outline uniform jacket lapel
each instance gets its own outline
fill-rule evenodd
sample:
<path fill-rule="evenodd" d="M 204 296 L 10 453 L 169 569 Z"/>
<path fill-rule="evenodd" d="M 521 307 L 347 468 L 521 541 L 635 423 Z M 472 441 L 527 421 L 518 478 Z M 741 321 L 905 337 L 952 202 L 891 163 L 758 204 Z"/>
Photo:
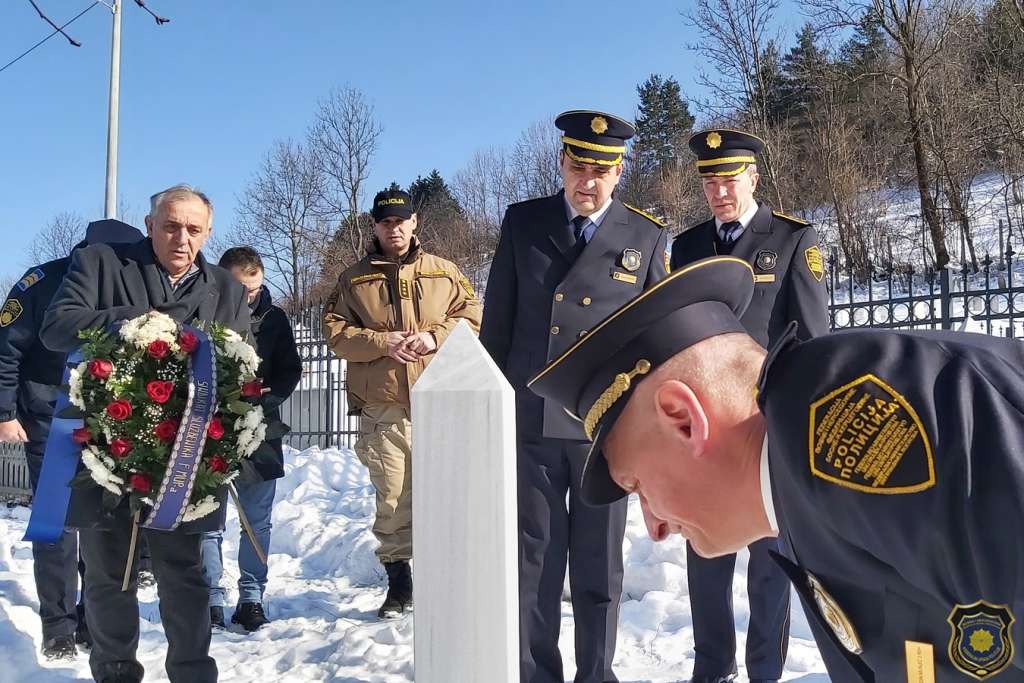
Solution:
<path fill-rule="evenodd" d="M 569 265 L 575 261 L 575 237 L 572 230 L 569 226 L 569 220 L 565 207 L 564 190 L 549 198 L 549 205 L 542 213 L 541 223 L 539 228 L 555 246 Z"/>
<path fill-rule="evenodd" d="M 753 218 L 738 240 L 732 251 L 732 256 L 745 260 L 752 263 L 755 250 L 772 232 L 772 210 L 766 203 L 760 203 L 758 210 Z"/>

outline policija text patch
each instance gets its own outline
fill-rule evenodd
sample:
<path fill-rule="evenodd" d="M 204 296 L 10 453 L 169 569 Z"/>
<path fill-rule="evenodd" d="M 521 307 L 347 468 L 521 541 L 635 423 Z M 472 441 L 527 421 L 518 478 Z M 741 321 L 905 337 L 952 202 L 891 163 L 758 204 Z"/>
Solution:
<path fill-rule="evenodd" d="M 815 476 L 841 486 L 868 493 L 891 494 L 912 493 L 930 488 L 936 482 L 932 450 L 926 431 L 912 406 L 881 379 L 869 374 L 839 388 L 811 404 L 808 435 L 810 468 Z"/>

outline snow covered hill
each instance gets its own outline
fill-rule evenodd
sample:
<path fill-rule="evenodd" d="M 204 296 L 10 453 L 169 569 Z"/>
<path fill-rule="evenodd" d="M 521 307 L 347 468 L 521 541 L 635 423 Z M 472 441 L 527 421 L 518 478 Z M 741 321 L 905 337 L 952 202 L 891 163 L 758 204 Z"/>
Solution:
<path fill-rule="evenodd" d="M 224 682 L 308 683 L 315 681 L 338 683 L 403 683 L 414 679 L 412 617 L 383 623 L 374 616 L 384 591 L 384 576 L 373 554 L 373 492 L 364 469 L 350 451 L 313 449 L 288 453 L 287 476 L 278 483 L 266 608 L 273 623 L 253 635 L 231 631 L 215 633 L 211 648 Z M 685 576 L 685 550 L 679 538 L 658 545 L 648 540 L 636 499 L 632 499 L 625 543 L 626 571 L 616 668 L 621 681 L 663 683 L 687 680 L 693 667 L 692 627 Z M 86 653 L 73 662 L 55 664 L 40 662 L 41 637 L 32 573 L 31 546 L 21 540 L 30 513 L 26 507 L 0 509 L 0 673 L 6 683 L 49 683 L 91 680 Z M 162 665 L 166 649 L 155 587 L 140 591 L 141 636 L 138 656 L 147 670 L 146 681 L 167 681 Z M 793 633 L 784 681 L 825 683 L 829 680 L 794 595 Z M 232 507 L 225 542 L 225 583 L 233 606 L 239 523 Z M 748 615 L 745 581 L 745 553 L 740 557 L 734 596 L 741 653 Z M 562 648 L 567 678 L 572 679 L 573 633 L 570 604 L 563 603 Z"/>

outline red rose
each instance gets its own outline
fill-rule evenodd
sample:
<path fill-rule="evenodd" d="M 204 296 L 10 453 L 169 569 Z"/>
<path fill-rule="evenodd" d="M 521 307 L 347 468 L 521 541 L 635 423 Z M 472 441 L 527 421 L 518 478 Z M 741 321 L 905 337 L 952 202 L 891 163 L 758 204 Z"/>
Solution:
<path fill-rule="evenodd" d="M 172 442 L 176 437 L 179 426 L 178 420 L 168 419 L 159 423 L 154 429 L 154 435 L 160 440 L 167 443 Z"/>
<path fill-rule="evenodd" d="M 226 473 L 228 470 L 228 464 L 226 460 L 219 455 L 215 455 L 209 459 L 208 464 L 209 468 L 215 472 L 222 473 Z"/>
<path fill-rule="evenodd" d="M 173 391 L 174 385 L 173 381 L 165 381 L 155 380 L 147 383 L 146 388 L 146 392 L 150 399 L 157 403 L 162 404 L 167 402 L 171 396 Z"/>
<path fill-rule="evenodd" d="M 199 343 L 197 336 L 191 332 L 185 331 L 179 335 L 178 341 L 182 351 L 187 354 L 190 354 L 195 351 Z"/>
<path fill-rule="evenodd" d="M 92 434 L 87 427 L 81 427 L 73 430 L 72 435 L 73 441 L 78 444 L 85 444 L 92 438 Z"/>
<path fill-rule="evenodd" d="M 112 372 L 113 366 L 112 362 L 108 360 L 98 359 L 88 362 L 88 370 L 93 377 L 97 379 L 103 380 L 108 378 Z"/>
<path fill-rule="evenodd" d="M 129 440 L 121 438 L 115 438 L 110 444 L 109 450 L 115 457 L 122 458 L 127 456 L 131 451 L 133 447 Z"/>
<path fill-rule="evenodd" d="M 262 385 L 261 381 L 257 379 L 243 384 L 241 388 L 241 396 L 248 398 L 259 398 L 262 394 Z"/>
<path fill-rule="evenodd" d="M 110 403 L 106 408 L 107 415 L 116 420 L 126 420 L 132 413 L 132 408 L 130 403 L 126 400 L 121 399 Z"/>
<path fill-rule="evenodd" d="M 156 340 L 151 342 L 147 350 L 148 355 L 155 359 L 159 360 L 165 358 L 170 351 L 169 344 L 163 340 Z"/>
<path fill-rule="evenodd" d="M 209 437 L 215 440 L 220 440 L 224 434 L 225 431 L 223 426 L 219 417 L 214 417 L 210 423 L 207 432 Z"/>
<path fill-rule="evenodd" d="M 140 473 L 134 473 L 129 476 L 128 484 L 131 488 L 143 494 L 151 492 L 151 483 L 150 479 L 147 475 Z"/>

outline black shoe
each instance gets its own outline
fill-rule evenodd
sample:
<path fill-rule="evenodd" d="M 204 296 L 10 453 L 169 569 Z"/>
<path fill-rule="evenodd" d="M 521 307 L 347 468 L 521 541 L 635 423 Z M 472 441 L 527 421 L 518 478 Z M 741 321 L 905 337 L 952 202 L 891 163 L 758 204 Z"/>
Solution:
<path fill-rule="evenodd" d="M 737 674 L 729 674 L 724 676 L 695 676 L 690 679 L 690 683 L 732 683 L 736 680 Z"/>
<path fill-rule="evenodd" d="M 60 635 L 45 641 L 42 648 L 42 653 L 45 659 L 49 661 L 64 659 L 74 659 L 77 653 L 74 636 L 72 635 Z"/>
<path fill-rule="evenodd" d="M 406 611 L 412 611 L 413 605 L 413 589 L 411 568 L 407 560 L 383 563 L 388 577 L 388 590 L 384 602 L 378 610 L 378 618 L 396 618 Z"/>
<path fill-rule="evenodd" d="M 238 604 L 234 613 L 231 618 L 231 622 L 240 624 L 246 631 L 251 632 L 255 631 L 264 625 L 270 623 L 266 616 L 261 603 L 259 602 L 244 602 Z"/>
<path fill-rule="evenodd" d="M 91 649 L 93 645 L 93 641 L 87 625 L 80 621 L 74 633 L 74 640 L 75 644 L 85 649 Z"/>
<path fill-rule="evenodd" d="M 156 585 L 156 580 L 155 576 L 150 570 L 142 569 L 138 571 L 137 584 L 138 588 L 146 588 Z"/>
<path fill-rule="evenodd" d="M 225 629 L 226 625 L 224 621 L 224 614 L 222 606 L 210 606 L 210 612 L 211 628 Z"/>

